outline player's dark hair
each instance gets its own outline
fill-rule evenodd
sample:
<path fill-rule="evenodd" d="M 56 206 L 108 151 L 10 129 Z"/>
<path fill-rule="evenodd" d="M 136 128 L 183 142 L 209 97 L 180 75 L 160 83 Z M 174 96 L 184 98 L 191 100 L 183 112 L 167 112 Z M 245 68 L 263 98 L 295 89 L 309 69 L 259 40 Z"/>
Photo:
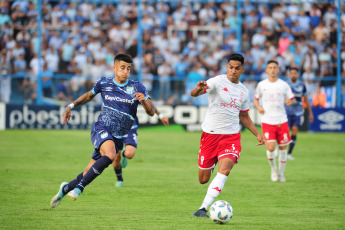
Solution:
<path fill-rule="evenodd" d="M 230 55 L 228 59 L 228 62 L 232 61 L 230 60 L 237 61 L 241 62 L 241 65 L 245 64 L 244 63 L 244 57 L 240 54 L 239 54 L 234 53 Z"/>
<path fill-rule="evenodd" d="M 291 67 L 290 66 L 289 71 L 294 70 L 298 72 L 299 72 L 299 69 L 296 67 Z"/>
<path fill-rule="evenodd" d="M 272 63 L 276 63 L 274 64 L 279 65 L 277 61 L 273 60 L 269 60 L 267 63 L 267 65 L 271 64 Z"/>
<path fill-rule="evenodd" d="M 132 65 L 133 61 L 132 59 L 128 54 L 122 53 L 120 53 L 116 55 L 114 59 L 114 63 L 117 61 L 123 61 L 127 63 L 131 63 Z"/>

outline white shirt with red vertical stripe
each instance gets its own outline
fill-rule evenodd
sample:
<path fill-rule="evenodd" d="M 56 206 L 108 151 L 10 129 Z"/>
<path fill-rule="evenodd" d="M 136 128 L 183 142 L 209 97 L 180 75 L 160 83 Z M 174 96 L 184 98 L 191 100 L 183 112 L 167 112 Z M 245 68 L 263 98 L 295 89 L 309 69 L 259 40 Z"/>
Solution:
<path fill-rule="evenodd" d="M 255 98 L 258 99 L 262 98 L 262 106 L 264 110 L 264 114 L 262 116 L 262 123 L 273 125 L 282 124 L 288 121 L 285 109 L 285 99 L 287 98 L 292 100 L 295 97 L 289 85 L 284 81 L 280 79 L 274 82 L 270 82 L 267 78 L 259 83 L 256 89 Z"/>
<path fill-rule="evenodd" d="M 234 134 L 239 133 L 240 129 L 239 122 L 239 112 L 248 112 L 250 104 L 249 97 L 249 92 L 247 88 L 241 83 L 236 84 L 227 79 L 227 75 L 219 75 L 207 80 L 207 84 L 210 88 L 205 91 L 208 93 L 208 102 L 209 106 L 206 112 L 205 119 L 202 125 L 202 130 L 207 133 L 214 134 Z"/>

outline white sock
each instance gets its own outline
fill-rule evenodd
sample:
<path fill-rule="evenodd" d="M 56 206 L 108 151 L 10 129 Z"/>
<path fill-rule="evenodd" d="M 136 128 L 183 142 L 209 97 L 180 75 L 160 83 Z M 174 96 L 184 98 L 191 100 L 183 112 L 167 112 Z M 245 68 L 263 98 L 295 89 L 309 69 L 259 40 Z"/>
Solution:
<path fill-rule="evenodd" d="M 287 157 L 287 151 L 286 149 L 284 150 L 279 150 L 279 175 L 284 175 L 285 167 L 286 167 Z"/>
<path fill-rule="evenodd" d="M 208 208 L 212 203 L 218 195 L 219 195 L 223 188 L 226 180 L 227 178 L 227 176 L 219 173 L 217 173 L 216 177 L 213 179 L 208 188 L 207 193 L 202 204 L 200 208 L 204 208 L 207 210 Z"/>
<path fill-rule="evenodd" d="M 276 169 L 276 164 L 275 160 L 274 151 L 272 152 L 271 153 L 268 149 L 267 151 L 267 158 L 269 163 L 271 167 L 271 168 Z"/>

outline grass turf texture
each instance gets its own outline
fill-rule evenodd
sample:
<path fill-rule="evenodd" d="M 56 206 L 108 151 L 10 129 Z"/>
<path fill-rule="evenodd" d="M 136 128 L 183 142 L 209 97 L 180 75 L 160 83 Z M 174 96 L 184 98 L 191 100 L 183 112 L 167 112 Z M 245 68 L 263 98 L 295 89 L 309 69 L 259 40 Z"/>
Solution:
<path fill-rule="evenodd" d="M 270 169 L 266 159 L 266 149 L 262 146 L 256 146 L 256 138 L 248 131 L 242 132 L 242 152 L 240 162 L 233 169 L 218 200 L 222 199 L 228 201 L 234 208 L 234 217 L 228 224 L 223 226 L 212 223 L 210 219 L 193 218 L 191 214 L 198 209 L 205 195 L 209 183 L 201 186 L 198 182 L 197 152 L 198 154 L 200 133 L 186 133 L 176 126 L 161 128 L 139 128 L 139 147 L 135 157 L 123 171 L 124 179 L 124 188 L 115 188 L 115 175 L 111 165 L 99 177 L 85 189 L 84 193 L 74 203 L 66 196 L 56 209 L 51 209 L 49 205 L 51 198 L 56 194 L 61 182 L 73 180 L 86 166 L 93 152 L 89 131 L 41 130 L 9 130 L 0 132 L 0 214 L 0 229 L 165 229 L 341 229 L 345 228 L 344 216 L 345 192 L 345 153 L 343 148 L 344 134 L 299 133 L 294 154 L 296 161 L 288 161 L 286 171 L 287 183 L 274 183 L 270 181 Z"/>

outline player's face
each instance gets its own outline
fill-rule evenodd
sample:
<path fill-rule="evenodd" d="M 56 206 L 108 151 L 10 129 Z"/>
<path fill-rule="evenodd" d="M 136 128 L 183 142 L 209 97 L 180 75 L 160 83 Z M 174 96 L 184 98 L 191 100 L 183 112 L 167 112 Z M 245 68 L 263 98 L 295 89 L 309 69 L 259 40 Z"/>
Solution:
<path fill-rule="evenodd" d="M 266 70 L 267 75 L 268 73 L 269 78 L 276 78 L 278 77 L 279 69 L 278 65 L 275 63 L 271 63 L 267 65 Z"/>
<path fill-rule="evenodd" d="M 234 83 L 238 83 L 239 82 L 239 78 L 241 74 L 244 70 L 244 67 L 242 65 L 240 61 L 232 60 L 231 59 L 227 65 L 227 76 L 230 81 Z"/>
<path fill-rule="evenodd" d="M 293 83 L 297 81 L 298 77 L 298 72 L 295 70 L 290 70 L 289 75 L 289 76 L 291 80 L 292 83 L 293 81 Z"/>
<path fill-rule="evenodd" d="M 131 68 L 131 64 L 123 61 L 116 61 L 114 65 L 113 66 L 113 70 L 115 73 L 115 81 L 121 84 L 125 83 L 129 77 Z"/>

